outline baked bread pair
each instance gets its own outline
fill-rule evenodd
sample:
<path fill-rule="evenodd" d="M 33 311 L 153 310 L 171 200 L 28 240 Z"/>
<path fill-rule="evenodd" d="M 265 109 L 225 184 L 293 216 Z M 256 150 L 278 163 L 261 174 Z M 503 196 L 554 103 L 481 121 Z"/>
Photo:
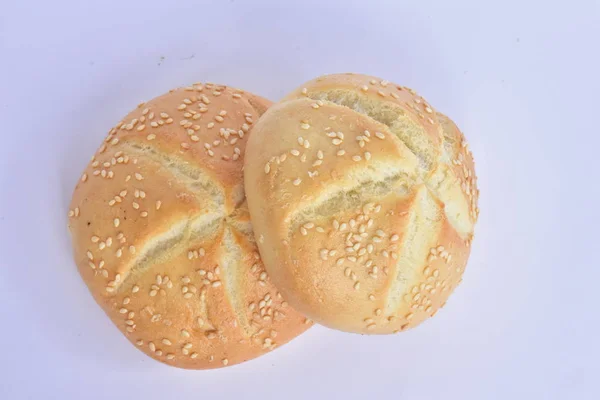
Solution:
<path fill-rule="evenodd" d="M 263 98 L 230 87 L 203 83 L 181 88 L 143 104 L 113 127 L 77 183 L 68 215 L 77 266 L 96 301 L 131 342 L 153 358 L 177 367 L 203 369 L 236 364 L 269 351 L 305 331 L 314 321 L 342 330 L 367 333 L 391 333 L 414 326 L 438 310 L 461 279 L 478 212 L 473 160 L 457 127 L 412 91 L 374 78 L 352 74 L 323 77 L 307 84 L 275 106 Z"/>

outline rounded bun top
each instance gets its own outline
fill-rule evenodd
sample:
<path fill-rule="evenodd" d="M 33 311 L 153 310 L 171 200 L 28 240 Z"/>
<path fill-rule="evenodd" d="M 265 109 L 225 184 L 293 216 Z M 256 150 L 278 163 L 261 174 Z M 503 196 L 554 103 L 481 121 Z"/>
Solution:
<path fill-rule="evenodd" d="M 268 110 L 254 127 L 246 152 L 245 177 L 249 207 L 259 247 L 267 269 L 276 285 L 295 308 L 320 323 L 341 330 L 365 333 L 392 333 L 412 327 L 437 312 L 460 281 L 466 263 L 478 213 L 477 203 L 478 193 L 472 158 L 463 136 L 453 122 L 435 110 L 427 101 L 410 89 L 370 76 L 350 74 L 340 74 L 318 78 L 303 85 Z"/>
<path fill-rule="evenodd" d="M 309 327 L 306 319 L 292 310 L 269 281 L 255 244 L 244 195 L 242 167 L 245 147 L 252 126 L 271 102 L 240 90 L 213 84 L 196 84 L 189 87 L 177 89 L 139 106 L 112 129 L 84 172 L 75 190 L 69 213 L 69 225 L 73 238 L 74 254 L 80 273 L 96 300 L 128 339 L 153 358 L 171 365 L 187 368 L 214 368 L 237 363 L 257 356 L 286 342 Z"/>

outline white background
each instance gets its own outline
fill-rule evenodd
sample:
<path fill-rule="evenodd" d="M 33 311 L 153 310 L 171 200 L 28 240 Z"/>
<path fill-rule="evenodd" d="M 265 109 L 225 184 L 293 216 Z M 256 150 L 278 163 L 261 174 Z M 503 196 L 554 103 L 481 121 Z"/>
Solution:
<path fill-rule="evenodd" d="M 74 0 L 0 0 L 0 399 L 177 399 L 182 398 L 241 399 L 599 399 L 600 354 L 599 169 L 598 165 L 600 89 L 600 5 L 598 1 L 453 0 L 437 1 L 258 1 Z M 67 206 L 77 177 L 109 128 L 139 103 L 175 87 L 200 80 L 238 86 L 276 100 L 306 80 L 332 72 L 363 72 L 415 88 L 440 110 L 452 116 L 466 134 L 475 156 L 481 191 L 481 213 L 472 254 L 462 286 L 437 316 L 415 330 L 395 336 L 358 336 L 317 327 L 273 353 L 241 365 L 214 371 L 188 371 L 162 366 L 132 347 L 94 303 L 72 263 L 66 225 Z"/>

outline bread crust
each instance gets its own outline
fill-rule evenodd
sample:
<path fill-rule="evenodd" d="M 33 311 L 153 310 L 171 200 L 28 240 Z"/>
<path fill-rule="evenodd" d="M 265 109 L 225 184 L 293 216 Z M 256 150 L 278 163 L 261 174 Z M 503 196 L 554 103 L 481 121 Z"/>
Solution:
<path fill-rule="evenodd" d="M 340 74 L 320 77 L 303 85 L 267 111 L 255 126 L 246 150 L 245 179 L 248 203 L 260 251 L 271 278 L 293 307 L 317 322 L 336 329 L 361 333 L 393 333 L 413 327 L 437 312 L 460 282 L 469 254 L 475 224 L 479 211 L 477 207 L 478 194 L 473 159 L 462 134 L 450 119 L 439 113 L 414 91 L 370 76 L 351 74 Z"/>
<path fill-rule="evenodd" d="M 264 269 L 255 243 L 244 194 L 242 169 L 245 146 L 253 123 L 270 105 L 270 101 L 240 90 L 220 85 L 198 83 L 186 88 L 179 88 L 139 106 L 111 129 L 106 139 L 85 170 L 74 192 L 69 214 L 75 262 L 83 279 L 97 302 L 116 325 L 135 346 L 154 359 L 180 368 L 203 369 L 233 365 L 258 356 L 292 339 L 310 326 L 310 321 L 290 308 L 270 281 Z"/>

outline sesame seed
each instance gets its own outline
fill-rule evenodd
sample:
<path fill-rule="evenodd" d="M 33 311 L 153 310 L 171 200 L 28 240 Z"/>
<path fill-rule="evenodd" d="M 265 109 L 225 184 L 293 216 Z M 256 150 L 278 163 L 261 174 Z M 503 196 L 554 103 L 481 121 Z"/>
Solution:
<path fill-rule="evenodd" d="M 310 126 L 308 123 L 301 123 L 301 125 L 300 125 L 302 129 L 307 130 L 311 127 Z"/>
<path fill-rule="evenodd" d="M 353 287 L 355 290 L 359 290 L 360 288 L 360 282 L 358 281 L 357 280 Z"/>
<path fill-rule="evenodd" d="M 224 366 L 228 365 L 229 362 L 227 358 L 226 358 L 222 360 L 222 362 Z"/>
<path fill-rule="evenodd" d="M 352 158 L 352 160 L 357 162 L 362 160 L 362 157 L 359 155 L 354 155 Z"/>
<path fill-rule="evenodd" d="M 269 173 L 271 169 L 270 167 L 270 163 L 267 163 L 264 168 L 265 175 L 266 174 L 268 174 Z"/>
<path fill-rule="evenodd" d="M 91 252 L 88 250 L 87 252 L 87 256 L 89 260 L 93 260 L 93 256 Z"/>
<path fill-rule="evenodd" d="M 385 140 L 385 135 L 383 133 L 379 132 L 375 132 L 375 136 L 378 138 L 383 140 L 384 138 Z"/>
<path fill-rule="evenodd" d="M 303 88 L 301 91 L 302 94 L 306 95 L 308 92 L 307 88 Z"/>
<path fill-rule="evenodd" d="M 341 139 L 337 138 L 336 138 L 332 140 L 332 144 L 336 145 L 336 146 L 340 145 L 343 141 Z"/>
<path fill-rule="evenodd" d="M 215 287 L 220 287 L 221 285 L 221 281 L 216 281 L 212 282 L 211 286 L 217 288 Z"/>
<path fill-rule="evenodd" d="M 367 161 L 371 159 L 371 154 L 370 152 L 366 152 L 365 151 L 364 156 Z"/>
<path fill-rule="evenodd" d="M 368 86 L 364 85 L 361 87 L 361 90 L 365 92 L 368 91 L 369 87 L 368 89 Z"/>
<path fill-rule="evenodd" d="M 342 156 L 345 155 L 345 150 L 342 149 L 342 150 L 337 151 L 336 155 L 338 156 Z"/>
<path fill-rule="evenodd" d="M 294 186 L 296 186 L 300 185 L 301 181 L 302 182 L 301 178 L 297 178 L 292 182 Z"/>

